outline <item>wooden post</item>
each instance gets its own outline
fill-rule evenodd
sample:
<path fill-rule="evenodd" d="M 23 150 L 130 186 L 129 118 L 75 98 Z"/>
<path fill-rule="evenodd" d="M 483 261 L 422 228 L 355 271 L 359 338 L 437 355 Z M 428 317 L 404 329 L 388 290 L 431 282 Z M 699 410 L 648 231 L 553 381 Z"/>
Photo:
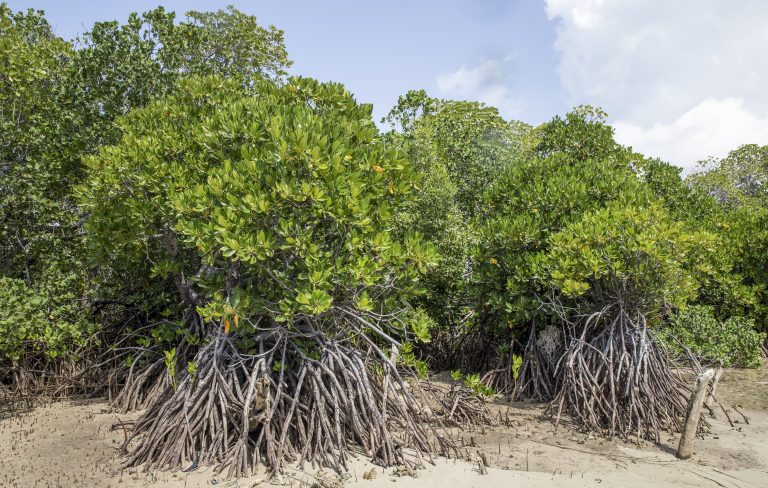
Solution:
<path fill-rule="evenodd" d="M 687 415 L 677 453 L 678 459 L 690 459 L 693 449 L 693 441 L 695 437 L 699 421 L 704 398 L 710 382 L 716 373 L 713 369 L 708 369 L 702 373 L 697 377 L 693 393 L 688 408 Z"/>

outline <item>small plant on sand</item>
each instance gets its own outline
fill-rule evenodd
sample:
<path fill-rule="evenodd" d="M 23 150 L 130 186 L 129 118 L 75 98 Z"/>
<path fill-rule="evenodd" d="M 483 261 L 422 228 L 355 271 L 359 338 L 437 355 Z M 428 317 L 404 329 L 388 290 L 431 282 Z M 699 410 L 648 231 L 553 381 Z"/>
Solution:
<path fill-rule="evenodd" d="M 494 389 L 485 385 L 481 381 L 481 377 L 479 373 L 463 374 L 460 370 L 455 370 L 451 372 L 452 379 L 456 382 L 460 382 L 463 386 L 471 391 L 474 396 L 491 397 L 495 395 Z"/>

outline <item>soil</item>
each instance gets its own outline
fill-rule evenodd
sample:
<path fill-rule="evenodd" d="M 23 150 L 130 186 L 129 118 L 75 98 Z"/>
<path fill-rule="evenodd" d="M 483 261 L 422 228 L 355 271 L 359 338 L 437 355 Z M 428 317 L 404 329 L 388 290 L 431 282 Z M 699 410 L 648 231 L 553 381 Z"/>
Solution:
<path fill-rule="evenodd" d="M 500 414 L 508 425 L 458 433 L 464 460 L 437 458 L 435 465 L 414 472 L 374 466 L 361 455 L 346 476 L 340 477 L 328 471 L 311 472 L 292 470 L 281 480 L 265 481 L 265 474 L 236 480 L 227 480 L 215 474 L 213 468 L 201 468 L 191 472 L 146 472 L 140 469 L 122 469 L 118 452 L 125 435 L 119 422 L 128 422 L 137 416 L 110 413 L 104 400 L 72 400 L 41 406 L 15 417 L 0 419 L 0 487 L 204 487 L 217 486 L 225 488 L 267 486 L 281 482 L 287 485 L 325 488 L 358 487 L 493 487 L 500 486 L 531 487 L 537 486 L 566 487 L 600 486 L 643 487 L 768 487 L 768 370 L 767 366 L 757 370 L 727 370 L 723 376 L 718 391 L 733 425 L 718 407 L 708 436 L 695 442 L 695 454 L 691 460 L 679 461 L 674 456 L 680 436 L 667 434 L 659 445 L 612 440 L 579 432 L 567 424 L 556 428 L 543 414 L 543 405 L 497 400 L 490 406 L 496 415 Z M 481 474 L 480 462 L 489 466 Z"/>

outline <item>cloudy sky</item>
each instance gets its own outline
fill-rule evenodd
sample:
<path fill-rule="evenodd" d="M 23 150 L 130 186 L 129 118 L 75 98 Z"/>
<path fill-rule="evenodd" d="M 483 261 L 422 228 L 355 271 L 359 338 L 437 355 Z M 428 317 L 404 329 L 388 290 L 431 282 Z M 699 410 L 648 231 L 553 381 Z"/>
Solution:
<path fill-rule="evenodd" d="M 92 2 L 76 0 L 9 0 L 14 9 L 43 8 L 59 34 L 70 39 L 86 31 L 96 20 L 125 20 L 129 11 L 144 11 L 161 3 L 171 10 L 210 10 L 230 4 L 284 30 L 294 73 L 345 83 L 360 101 L 373 103 L 376 116 L 381 118 L 406 90 L 423 88 L 436 97 L 479 100 L 498 107 L 505 117 L 538 124 L 579 104 L 599 105 L 609 113 L 619 141 L 649 155 L 657 156 L 689 169 L 707 156 L 721 156 L 743 143 L 768 144 L 768 0 L 426 0 L 416 1 L 312 0 L 172 1 Z"/>

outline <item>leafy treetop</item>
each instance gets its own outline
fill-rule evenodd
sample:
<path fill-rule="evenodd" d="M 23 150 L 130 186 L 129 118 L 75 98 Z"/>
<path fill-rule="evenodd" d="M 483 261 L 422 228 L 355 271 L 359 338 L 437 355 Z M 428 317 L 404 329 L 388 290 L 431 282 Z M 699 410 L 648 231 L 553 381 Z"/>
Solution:
<path fill-rule="evenodd" d="M 236 82 L 207 77 L 182 81 L 171 97 L 130 113 L 118 123 L 124 135 L 118 145 L 103 148 L 97 156 L 88 159 L 89 177 L 81 190 L 82 200 L 91 217 L 87 225 L 93 242 L 102 253 L 118 255 L 137 266 L 149 261 L 154 275 L 174 275 L 184 298 L 208 317 L 265 316 L 278 321 L 290 321 L 298 317 L 323 317 L 333 310 L 350 309 L 382 313 L 402 308 L 402 299 L 419 291 L 418 274 L 435 260 L 433 249 L 412 232 L 397 240 L 389 233 L 393 212 L 412 192 L 413 170 L 402 155 L 384 145 L 370 116 L 371 106 L 359 105 L 341 85 L 292 77 L 283 87 L 270 82 L 256 82 L 251 93 Z"/>

